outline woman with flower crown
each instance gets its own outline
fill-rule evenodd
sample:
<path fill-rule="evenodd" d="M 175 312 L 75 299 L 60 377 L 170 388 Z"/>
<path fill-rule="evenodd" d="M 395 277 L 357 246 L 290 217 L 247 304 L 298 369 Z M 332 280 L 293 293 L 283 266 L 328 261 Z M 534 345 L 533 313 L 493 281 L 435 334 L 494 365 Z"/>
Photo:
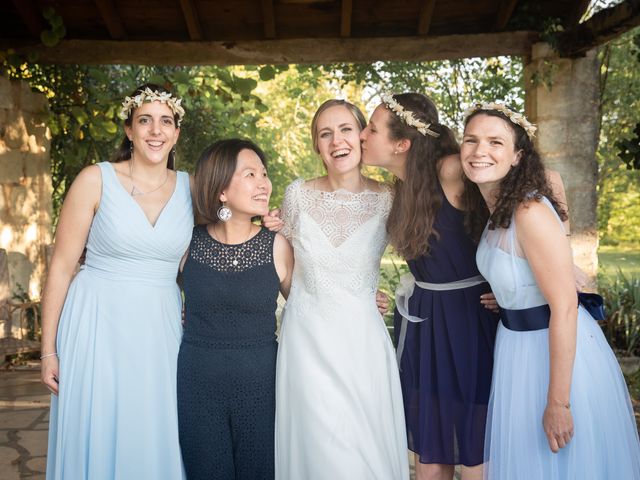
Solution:
<path fill-rule="evenodd" d="M 491 214 L 477 249 L 477 266 L 490 283 L 501 308 L 501 321 L 498 329 L 485 446 L 485 479 L 508 480 L 525 477 L 532 480 L 600 479 L 640 479 L 640 448 L 634 416 L 625 382 L 616 359 L 582 295 L 576 298 L 570 246 L 562 224 L 567 212 L 556 198 L 545 175 L 543 164 L 531 141 L 536 128 L 524 117 L 500 104 L 477 104 L 467 112 L 461 154 L 462 166 L 467 177 L 478 185 Z"/>
<path fill-rule="evenodd" d="M 47 466 L 47 479 L 184 479 L 179 445 L 176 397 L 176 366 L 181 334 L 181 299 L 176 280 L 179 263 L 189 243 L 193 220 L 188 173 L 174 171 L 175 149 L 184 112 L 179 100 L 160 86 L 148 84 L 138 88 L 124 102 L 120 113 L 126 134 L 113 160 L 88 167 L 81 171 L 69 189 L 59 217 L 54 251 L 43 296 L 42 381 L 52 391 Z M 86 258 L 79 273 L 72 275 L 86 244 Z"/>
<path fill-rule="evenodd" d="M 381 257 L 387 242 L 385 223 L 391 203 L 390 188 L 362 175 L 359 133 L 367 123 L 357 106 L 343 100 L 328 100 L 319 107 L 312 121 L 311 130 L 313 145 L 327 171 L 327 175 L 305 181 L 300 178 L 287 187 L 283 205 L 284 233 L 292 243 L 295 259 L 291 291 L 282 319 L 276 373 L 276 479 L 285 480 L 351 479 L 356 480 L 407 480 L 409 475 L 401 391 L 392 343 L 375 301 Z"/>
<path fill-rule="evenodd" d="M 429 98 L 416 92 L 385 96 L 372 115 L 369 124 L 361 134 L 364 164 L 384 167 L 396 176 L 394 199 L 386 226 L 391 244 L 407 261 L 411 274 L 402 278 L 396 297 L 395 328 L 409 447 L 415 454 L 416 479 L 452 479 L 455 465 L 462 464 L 462 479 L 482 478 L 484 430 L 491 378 L 493 347 L 498 318 L 488 309 L 494 305 L 489 286 L 476 269 L 474 235 L 478 236 L 486 217 L 485 209 L 477 188 L 464 182 L 456 143 L 451 130 L 439 123 L 437 109 Z"/>

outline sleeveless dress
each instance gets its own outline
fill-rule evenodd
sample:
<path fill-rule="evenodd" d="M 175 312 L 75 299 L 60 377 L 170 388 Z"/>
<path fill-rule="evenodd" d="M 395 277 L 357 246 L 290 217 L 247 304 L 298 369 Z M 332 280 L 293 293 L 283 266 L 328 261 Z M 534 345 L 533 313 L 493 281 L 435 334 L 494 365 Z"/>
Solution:
<path fill-rule="evenodd" d="M 217 242 L 208 232 L 204 225 L 194 227 L 188 258 L 182 271 L 186 310 L 185 331 L 178 359 L 178 408 L 180 440 L 188 480 L 269 480 L 274 478 L 275 369 L 277 346 L 275 337 L 277 300 L 280 282 L 273 261 L 273 246 L 275 234 L 263 228 L 252 238 L 242 244 L 228 245 Z"/>
<path fill-rule="evenodd" d="M 555 454 L 551 452 L 543 429 L 542 420 L 546 403 L 549 378 L 549 328 L 527 331 L 508 330 L 501 321 L 498 330 L 495 351 L 495 363 L 485 445 L 485 479 L 508 480 L 519 478 L 534 480 L 640 480 L 640 449 L 634 417 L 626 385 L 616 359 L 597 323 L 581 305 L 578 310 L 576 348 L 570 396 L 570 402 L 574 425 L 574 436 L 568 445 Z M 477 260 L 480 270 L 489 281 L 501 307 L 512 310 L 527 309 L 547 304 L 537 284 L 528 262 L 518 251 L 515 221 L 507 229 L 485 230 L 478 248 Z M 543 202 L 552 209 L 550 202 L 544 197 Z M 563 228 L 558 217 L 559 228 Z"/>
<path fill-rule="evenodd" d="M 409 449 L 418 454 L 421 463 L 430 463 L 473 466 L 483 463 L 484 432 L 490 388 L 497 317 L 480 304 L 480 295 L 490 291 L 489 285 L 480 278 L 475 261 L 476 246 L 464 230 L 464 214 L 449 203 L 441 188 L 442 203 L 434 222 L 434 227 L 440 238 L 430 237 L 431 254 L 407 261 L 412 277 L 417 281 L 432 284 L 429 289 L 411 285 L 400 288 L 396 295 L 395 329 L 406 420 Z M 468 283 L 465 279 L 478 279 Z"/>
<path fill-rule="evenodd" d="M 60 318 L 57 335 L 60 393 L 51 397 L 47 479 L 68 480 L 137 479 L 148 478 L 172 480 L 184 478 L 179 446 L 176 398 L 176 364 L 181 335 L 181 299 L 176 279 L 180 260 L 188 246 L 193 220 L 188 173 L 178 171 L 175 189 L 153 227 L 141 208 L 119 182 L 112 163 L 98 163 L 102 176 L 102 190 L 100 202 L 89 232 L 85 263 L 70 285 Z"/>
<path fill-rule="evenodd" d="M 352 193 L 342 190 L 326 192 L 306 188 L 302 180 L 297 180 L 287 188 L 283 205 L 284 232 L 291 240 L 294 249 L 295 261 L 291 291 L 283 314 L 277 364 L 276 453 L 276 478 L 282 480 L 320 480 L 337 479 L 364 480 L 400 480 L 409 478 L 408 462 L 400 386 L 392 343 L 375 301 L 380 262 L 386 243 L 385 223 L 391 203 L 391 191 Z"/>

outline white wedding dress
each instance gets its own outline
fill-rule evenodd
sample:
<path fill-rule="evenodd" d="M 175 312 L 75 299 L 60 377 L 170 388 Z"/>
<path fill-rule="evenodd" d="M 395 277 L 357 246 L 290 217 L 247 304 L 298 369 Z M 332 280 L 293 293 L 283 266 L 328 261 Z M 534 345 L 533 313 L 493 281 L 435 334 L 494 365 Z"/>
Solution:
<path fill-rule="evenodd" d="M 276 480 L 404 480 L 409 478 L 406 433 L 401 389 L 393 345 L 375 302 L 380 262 L 386 243 L 385 224 L 392 200 L 390 191 L 354 193 L 345 191 L 325 192 L 308 188 L 301 179 L 287 187 L 283 206 L 284 232 L 294 246 L 295 262 L 291 292 L 284 311 L 279 341 L 276 380 Z"/>

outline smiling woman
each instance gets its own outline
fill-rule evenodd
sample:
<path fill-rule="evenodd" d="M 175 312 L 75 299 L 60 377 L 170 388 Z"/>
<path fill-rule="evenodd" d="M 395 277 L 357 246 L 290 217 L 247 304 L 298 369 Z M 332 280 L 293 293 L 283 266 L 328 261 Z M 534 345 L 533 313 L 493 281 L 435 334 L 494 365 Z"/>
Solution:
<path fill-rule="evenodd" d="M 276 478 L 282 480 L 340 478 L 363 480 L 405 479 L 409 478 L 400 384 L 392 344 L 376 304 L 376 293 L 381 256 L 386 245 L 385 223 L 391 203 L 390 189 L 362 175 L 359 133 L 365 125 L 364 117 L 357 107 L 343 100 L 330 100 L 320 105 L 311 125 L 313 144 L 327 171 L 327 175 L 307 181 L 297 180 L 287 188 L 283 205 L 284 233 L 292 241 L 295 257 L 291 294 L 283 315 L 277 362 L 276 455 Z"/>
<path fill-rule="evenodd" d="M 176 396 L 176 365 L 181 332 L 181 301 L 176 279 L 179 263 L 188 245 L 193 221 L 188 174 L 169 169 L 173 156 L 172 150 L 179 137 L 179 123 L 184 114 L 179 101 L 169 92 L 154 85 L 143 85 L 124 101 L 120 117 L 125 120 L 126 136 L 113 162 L 106 162 L 84 168 L 70 188 L 60 214 L 54 251 L 43 296 L 42 380 L 52 392 L 47 473 L 47 479 L 132 478 L 182 479 L 183 471 L 179 447 Z M 80 272 L 73 278 L 73 273 L 86 244 L 86 259 Z"/>
<path fill-rule="evenodd" d="M 272 479 L 274 475 L 274 445 L 276 330 L 276 304 L 279 290 L 286 298 L 289 291 L 293 259 L 291 249 L 286 239 L 252 223 L 252 217 L 266 215 L 272 188 L 268 177 L 264 152 L 251 142 L 239 139 L 217 141 L 203 152 L 197 164 L 195 179 L 195 207 L 202 224 L 195 227 L 183 271 L 186 313 L 185 330 L 178 361 L 178 407 L 180 442 L 187 475 L 190 480 L 231 479 Z"/>

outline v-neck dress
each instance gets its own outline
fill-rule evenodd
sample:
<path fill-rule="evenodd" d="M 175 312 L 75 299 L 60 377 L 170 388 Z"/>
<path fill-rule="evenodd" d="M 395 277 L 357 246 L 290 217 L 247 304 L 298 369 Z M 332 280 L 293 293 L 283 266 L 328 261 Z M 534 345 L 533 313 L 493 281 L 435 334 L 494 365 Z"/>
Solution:
<path fill-rule="evenodd" d="M 102 176 L 102 190 L 100 204 L 90 228 L 85 263 L 70 285 L 60 318 L 57 336 L 57 349 L 59 356 L 59 396 L 51 396 L 47 479 L 101 480 L 148 478 L 174 480 L 184 478 L 178 435 L 176 388 L 177 357 L 182 334 L 180 293 L 176 281 L 179 263 L 189 243 L 193 224 L 193 218 L 188 173 L 178 171 L 175 189 L 153 227 L 137 203 L 119 183 L 112 163 L 98 163 Z"/>
<path fill-rule="evenodd" d="M 392 342 L 375 300 L 381 257 L 387 243 L 386 222 L 392 199 L 390 190 L 353 193 L 343 190 L 327 192 L 306 188 L 300 179 L 287 188 L 283 204 L 284 232 L 293 245 L 295 261 L 291 290 L 283 315 L 276 368 L 276 480 L 308 480 L 344 479 L 355 480 L 403 480 L 409 478 L 407 447 L 400 380 Z"/>

